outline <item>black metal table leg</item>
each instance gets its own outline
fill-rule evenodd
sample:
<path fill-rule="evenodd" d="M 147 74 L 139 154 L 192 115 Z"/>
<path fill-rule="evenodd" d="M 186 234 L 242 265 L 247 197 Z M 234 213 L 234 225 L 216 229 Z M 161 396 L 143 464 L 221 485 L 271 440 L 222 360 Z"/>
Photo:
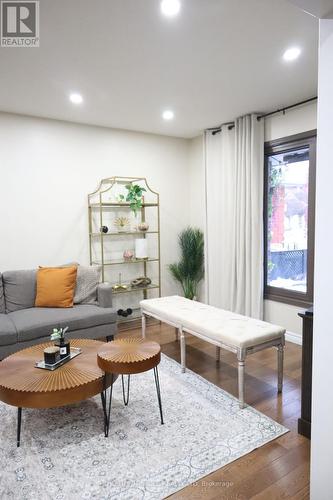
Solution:
<path fill-rule="evenodd" d="M 104 392 L 101 392 L 100 395 L 101 395 L 101 399 L 103 411 L 104 423 L 104 432 L 105 434 L 106 426 L 106 409 L 105 400 L 105 396 Z"/>
<path fill-rule="evenodd" d="M 21 407 L 18 407 L 18 412 L 17 429 L 17 447 L 20 447 L 20 443 L 21 427 L 22 409 Z"/>
<path fill-rule="evenodd" d="M 160 413 L 161 421 L 162 426 L 164 423 L 163 419 L 162 406 L 160 390 L 159 378 L 158 374 L 158 370 L 157 366 L 155 367 L 154 368 L 154 375 L 158 401 Z"/>
<path fill-rule="evenodd" d="M 109 394 L 109 398 L 108 413 L 106 417 L 105 436 L 106 437 L 108 437 L 109 433 L 110 419 L 111 409 L 112 399 L 113 387 L 114 379 L 114 375 L 115 374 L 111 373 L 111 384 Z M 106 395 L 106 391 L 105 394 L 105 406 L 106 404 L 106 399 L 107 401 Z"/>
<path fill-rule="evenodd" d="M 125 397 L 124 379 L 124 375 L 121 375 L 122 383 L 122 387 L 123 397 L 124 405 L 127 406 L 129 401 L 129 397 L 130 379 L 130 375 L 128 375 L 127 384 L 127 396 Z"/>
<path fill-rule="evenodd" d="M 106 432 L 107 422 L 107 418 L 106 399 L 106 379 L 107 375 L 105 373 L 103 381 L 103 390 L 101 393 L 101 398 L 103 410 L 104 420 L 104 435 Z"/>

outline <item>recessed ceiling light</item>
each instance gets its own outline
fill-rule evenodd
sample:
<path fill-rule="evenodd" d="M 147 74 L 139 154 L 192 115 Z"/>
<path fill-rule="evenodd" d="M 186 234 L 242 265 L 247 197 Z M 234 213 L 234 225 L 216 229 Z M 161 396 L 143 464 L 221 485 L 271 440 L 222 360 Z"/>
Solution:
<path fill-rule="evenodd" d="M 301 53 L 301 49 L 297 47 L 291 47 L 285 51 L 283 55 L 283 59 L 286 61 L 291 61 L 295 60 L 299 57 Z"/>
<path fill-rule="evenodd" d="M 173 119 L 174 117 L 174 112 L 171 110 L 165 110 L 162 115 L 163 119 L 167 121 L 169 121 Z"/>
<path fill-rule="evenodd" d="M 83 102 L 83 98 L 81 94 L 77 93 L 71 93 L 69 97 L 70 101 L 75 104 L 81 104 Z"/>
<path fill-rule="evenodd" d="M 172 17 L 178 14 L 180 10 L 181 6 L 180 1 L 178 0 L 163 0 L 161 3 L 161 10 L 164 15 L 168 17 Z"/>

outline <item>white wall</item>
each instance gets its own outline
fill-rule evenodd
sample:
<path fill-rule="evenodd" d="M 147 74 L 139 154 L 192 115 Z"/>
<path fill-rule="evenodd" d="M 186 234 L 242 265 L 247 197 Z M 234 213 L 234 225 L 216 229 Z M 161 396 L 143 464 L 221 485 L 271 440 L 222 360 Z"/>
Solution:
<path fill-rule="evenodd" d="M 332 313 L 333 273 L 331 265 L 332 261 L 333 229 L 332 224 L 333 202 L 332 189 L 333 183 L 332 150 L 333 100 L 333 19 L 320 21 L 319 80 L 318 139 L 317 172 L 316 241 L 315 276 L 314 324 L 313 341 L 313 379 L 311 465 L 311 500 L 331 500 L 333 496 L 332 469 L 333 459 L 333 435 L 332 426 L 333 404 L 332 390 L 333 384 L 332 356 L 333 348 Z"/>
<path fill-rule="evenodd" d="M 189 141 L 190 145 L 189 159 L 190 169 L 190 174 L 188 182 L 189 192 L 190 223 L 192 226 L 200 228 L 205 233 L 206 214 L 205 193 L 204 153 L 204 134 Z M 205 302 L 207 294 L 206 289 L 206 282 L 205 279 L 201 282 L 199 289 L 199 299 L 204 302 Z"/>
<path fill-rule="evenodd" d="M 204 230 L 205 224 L 205 186 L 204 163 L 204 136 L 202 135 L 190 140 L 190 147 L 189 160 L 190 166 L 189 189 L 190 213 L 190 221 L 191 225 L 196 226 Z"/>
<path fill-rule="evenodd" d="M 161 211 L 162 294 L 174 293 L 178 290 L 165 266 L 178 257 L 177 234 L 190 222 L 189 213 L 184 202 L 188 190 L 189 170 L 189 140 L 79 125 L 56 121 L 0 113 L 0 183 L 1 187 L 0 206 L 0 271 L 77 261 L 83 264 L 88 262 L 87 194 L 96 189 L 100 179 L 114 175 L 147 177 L 152 188 L 160 193 Z"/>
<path fill-rule="evenodd" d="M 282 113 L 265 118 L 265 141 L 269 141 L 315 129 L 317 128 L 317 104 L 314 102 L 289 110 L 284 116 Z M 264 303 L 264 319 L 272 323 L 279 324 L 287 329 L 287 331 L 297 335 L 291 338 L 299 343 L 301 340 L 302 322 L 298 315 L 302 308 L 278 302 L 265 300 Z"/>
<path fill-rule="evenodd" d="M 265 118 L 265 141 L 269 141 L 315 129 L 317 128 L 317 105 L 316 100 L 312 102 L 286 111 L 286 114 L 281 113 Z"/>

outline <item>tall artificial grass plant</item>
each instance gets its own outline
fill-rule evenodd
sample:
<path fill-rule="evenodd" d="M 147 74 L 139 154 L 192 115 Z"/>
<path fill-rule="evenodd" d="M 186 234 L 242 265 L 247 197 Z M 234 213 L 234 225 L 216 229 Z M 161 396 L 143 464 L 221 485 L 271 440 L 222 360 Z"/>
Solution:
<path fill-rule="evenodd" d="M 179 243 L 181 251 L 181 260 L 177 263 L 170 264 L 169 269 L 174 279 L 181 284 L 185 297 L 192 300 L 197 298 L 198 290 L 198 286 L 204 275 L 204 237 L 202 231 L 196 228 L 188 227 L 179 234 Z"/>

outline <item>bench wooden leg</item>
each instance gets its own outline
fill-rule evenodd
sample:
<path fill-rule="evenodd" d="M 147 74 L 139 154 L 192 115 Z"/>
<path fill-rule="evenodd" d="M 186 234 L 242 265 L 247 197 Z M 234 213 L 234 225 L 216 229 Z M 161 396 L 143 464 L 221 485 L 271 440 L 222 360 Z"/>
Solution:
<path fill-rule="evenodd" d="M 145 338 L 146 334 L 146 317 L 144 313 L 142 313 L 142 338 Z"/>
<path fill-rule="evenodd" d="M 220 354 L 221 348 L 217 346 L 216 347 L 216 361 L 220 361 Z"/>
<path fill-rule="evenodd" d="M 181 351 L 181 362 L 182 372 L 184 373 L 186 370 L 186 343 L 185 334 L 182 328 L 179 328 L 180 337 Z"/>
<path fill-rule="evenodd" d="M 282 344 L 281 343 L 278 347 L 278 352 L 277 350 L 278 356 L 278 392 L 280 393 L 282 392 L 283 384 L 283 373 L 284 353 L 284 345 Z"/>
<path fill-rule="evenodd" d="M 245 374 L 245 359 L 244 354 L 240 352 L 237 356 L 238 360 L 238 380 L 239 400 L 239 404 L 241 409 L 245 408 L 244 395 Z"/>

